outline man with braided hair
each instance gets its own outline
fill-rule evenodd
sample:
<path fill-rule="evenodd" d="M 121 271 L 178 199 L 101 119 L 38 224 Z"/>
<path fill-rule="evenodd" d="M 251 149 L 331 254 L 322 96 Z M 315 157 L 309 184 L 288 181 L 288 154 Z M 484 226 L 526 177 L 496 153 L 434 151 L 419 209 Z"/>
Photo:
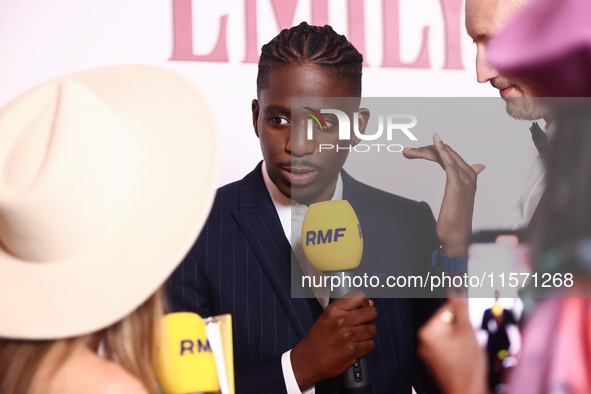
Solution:
<path fill-rule="evenodd" d="M 368 109 L 360 109 L 362 56 L 345 37 L 336 33 L 330 26 L 316 27 L 304 23 L 283 31 L 262 48 L 257 79 L 257 99 L 252 101 L 253 126 L 260 143 L 264 160 L 244 178 L 219 189 L 209 218 L 197 242 L 171 278 L 169 289 L 173 311 L 190 311 L 206 316 L 229 313 L 233 316 L 234 355 L 237 393 L 342 393 L 343 389 L 342 373 L 360 357 L 367 355 L 372 393 L 411 393 L 413 385 L 419 393 L 437 391 L 428 373 L 416 356 L 416 330 L 435 308 L 433 299 L 369 299 L 361 292 L 329 303 L 327 289 L 319 289 L 312 298 L 291 298 L 291 261 L 297 261 L 295 269 L 308 270 L 298 229 L 309 204 L 334 199 L 347 199 L 354 208 L 364 229 L 364 253 L 360 267 L 370 261 L 387 267 L 393 271 L 429 269 L 433 250 L 441 245 L 444 254 L 462 256 L 466 250 L 460 250 L 469 231 L 475 185 L 469 182 L 460 188 L 457 182 L 449 182 L 448 192 L 467 197 L 453 199 L 461 205 L 441 210 L 450 213 L 436 229 L 447 237 L 438 240 L 434 219 L 428 205 L 383 192 L 358 182 L 341 169 L 348 155 L 345 149 L 319 152 L 317 139 L 307 140 L 304 123 L 294 117 L 300 109 L 292 108 L 291 97 L 359 97 L 344 110 L 359 113 L 359 130 L 364 130 L 370 115 Z M 349 146 L 360 142 L 353 139 L 339 142 L 336 122 L 320 135 L 324 142 Z M 446 163 L 455 159 L 442 143 L 437 144 Z M 380 220 L 379 226 L 364 226 L 364 222 Z M 463 171 L 462 166 L 456 164 L 455 171 Z"/>

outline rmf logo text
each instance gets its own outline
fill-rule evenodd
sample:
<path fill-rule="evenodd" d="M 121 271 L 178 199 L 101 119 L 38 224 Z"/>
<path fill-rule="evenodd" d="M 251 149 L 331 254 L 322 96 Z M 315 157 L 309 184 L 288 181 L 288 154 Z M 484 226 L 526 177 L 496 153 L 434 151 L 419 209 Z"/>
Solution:
<path fill-rule="evenodd" d="M 338 242 L 339 238 L 343 237 L 347 229 L 345 228 L 335 228 L 333 234 L 333 229 L 329 229 L 324 232 L 321 230 L 316 231 L 312 230 L 306 232 L 306 246 L 312 245 L 330 243 L 334 242 Z M 362 239 L 362 234 L 361 227 L 358 223 L 359 238 Z M 332 237 L 334 233 L 334 238 Z"/>
<path fill-rule="evenodd" d="M 184 339 L 186 340 L 181 340 L 180 345 L 180 357 L 186 352 L 190 352 L 190 354 L 194 354 L 194 348 L 196 348 L 197 353 L 207 352 L 211 352 L 211 348 L 208 340 L 205 341 L 205 344 L 200 338 L 195 341 L 189 339 Z"/>

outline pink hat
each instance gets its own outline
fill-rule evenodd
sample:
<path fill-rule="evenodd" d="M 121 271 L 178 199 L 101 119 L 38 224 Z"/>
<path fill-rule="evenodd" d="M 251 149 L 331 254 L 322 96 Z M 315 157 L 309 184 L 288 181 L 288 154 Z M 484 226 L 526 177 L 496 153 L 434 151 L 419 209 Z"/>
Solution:
<path fill-rule="evenodd" d="M 501 72 L 531 84 L 539 97 L 586 97 L 591 95 L 591 0 L 536 0 L 514 19 L 490 42 L 488 50 L 488 62 Z"/>

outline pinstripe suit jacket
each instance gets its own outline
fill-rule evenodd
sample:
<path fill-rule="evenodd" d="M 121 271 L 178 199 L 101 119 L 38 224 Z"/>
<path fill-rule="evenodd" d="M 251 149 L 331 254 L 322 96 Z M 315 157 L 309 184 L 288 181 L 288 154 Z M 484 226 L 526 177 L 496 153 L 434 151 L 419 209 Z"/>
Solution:
<path fill-rule="evenodd" d="M 230 313 L 233 319 L 234 351 L 237 393 L 286 393 L 280 359 L 282 354 L 293 347 L 303 338 L 322 311 L 317 299 L 291 298 L 290 281 L 292 251 L 263 180 L 260 164 L 244 178 L 219 189 L 209 218 L 197 241 L 169 281 L 168 293 L 173 311 L 190 311 L 206 316 Z M 357 182 L 343 171 L 343 197 L 351 203 L 357 214 L 364 232 L 364 252 L 361 267 L 366 259 L 379 260 L 391 270 L 403 272 L 406 267 L 429 264 L 431 251 L 439 245 L 434 230 L 434 218 L 427 204 L 404 199 Z M 436 306 L 432 300 L 408 299 L 374 299 L 379 316 L 375 322 L 378 332 L 375 339 L 376 347 L 368 356 L 373 393 L 410 393 L 412 384 L 420 393 L 435 390 L 430 377 L 416 356 L 416 330 Z M 341 393 L 341 376 L 316 384 L 316 393 Z"/>

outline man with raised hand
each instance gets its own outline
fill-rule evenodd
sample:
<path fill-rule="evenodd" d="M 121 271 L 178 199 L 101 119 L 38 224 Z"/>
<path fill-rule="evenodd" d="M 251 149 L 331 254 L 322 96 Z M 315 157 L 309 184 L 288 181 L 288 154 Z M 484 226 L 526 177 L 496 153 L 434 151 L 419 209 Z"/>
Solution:
<path fill-rule="evenodd" d="M 431 269 L 431 254 L 441 246 L 443 254 L 464 256 L 465 239 L 470 230 L 476 175 L 481 168 L 456 163 L 458 156 L 437 140 L 437 146 L 450 173 L 449 191 L 458 205 L 441 209 L 443 213 L 456 210 L 437 225 L 437 233 L 446 234 L 441 240 L 437 238 L 435 222 L 429 206 L 372 188 L 355 180 L 342 169 L 350 147 L 360 143 L 350 130 L 350 139 L 340 140 L 337 122 L 327 122 L 327 130 L 314 132 L 316 137 L 310 140 L 297 117 L 303 108 L 292 108 L 292 97 L 326 98 L 353 97 L 343 110 L 350 114 L 359 111 L 359 131 L 365 130 L 370 111 L 360 109 L 362 56 L 348 41 L 329 26 L 317 27 L 303 23 L 281 33 L 262 48 L 257 81 L 257 99 L 252 101 L 253 126 L 260 143 L 264 160 L 246 177 L 219 189 L 209 218 L 197 242 L 172 277 L 169 289 L 173 311 L 192 311 L 204 316 L 232 313 L 237 393 L 312 393 L 343 393 L 343 380 L 341 374 L 362 356 L 367 355 L 372 393 L 411 393 L 413 386 L 420 393 L 437 391 L 430 376 L 416 355 L 416 330 L 438 305 L 437 300 L 400 298 L 370 299 L 360 293 L 328 303 L 328 297 L 320 295 L 315 298 L 293 298 L 291 294 L 291 262 L 296 260 L 296 270 L 303 263 L 293 243 L 300 236 L 295 229 L 310 203 L 346 198 L 354 208 L 364 232 L 364 252 L 361 265 L 384 266 L 395 272 L 424 272 Z M 341 146 L 339 150 L 319 151 L 319 142 Z M 376 226 L 363 226 L 377 221 Z"/>
<path fill-rule="evenodd" d="M 523 120 L 536 120 L 544 118 L 547 132 L 552 117 L 548 110 L 535 99 L 534 92 L 524 82 L 510 78 L 500 73 L 486 62 L 486 44 L 496 34 L 517 14 L 531 2 L 531 0 L 466 0 L 465 12 L 466 16 L 466 30 L 477 46 L 476 67 L 477 82 L 482 83 L 489 83 L 498 90 L 501 97 L 505 100 L 507 113 L 513 118 Z M 546 145 L 546 134 L 535 121 L 530 128 L 533 141 L 540 154 L 534 161 L 527 182 L 514 210 L 504 224 L 503 228 L 514 229 L 527 227 L 535 211 L 544 191 L 544 185 L 545 171 L 542 158 Z M 418 158 L 442 162 L 433 145 L 419 148 L 408 148 L 403 151 L 404 156 L 410 159 Z"/>

